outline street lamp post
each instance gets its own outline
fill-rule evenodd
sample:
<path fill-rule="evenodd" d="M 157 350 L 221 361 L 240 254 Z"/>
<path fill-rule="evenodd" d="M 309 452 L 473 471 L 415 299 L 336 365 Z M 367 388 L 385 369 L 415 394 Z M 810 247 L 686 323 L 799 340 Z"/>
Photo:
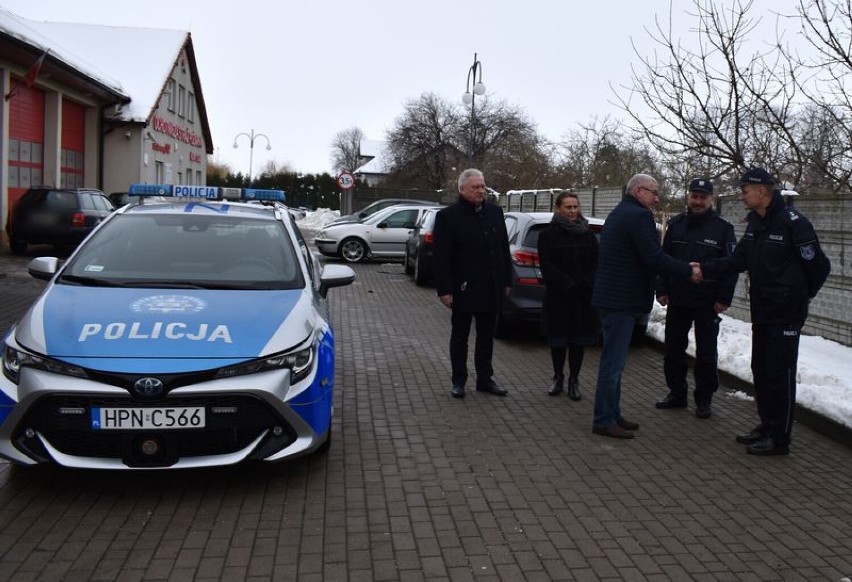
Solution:
<path fill-rule="evenodd" d="M 468 156 L 469 162 L 471 166 L 473 165 L 475 148 L 475 95 L 485 95 L 486 88 L 482 81 L 482 64 L 477 58 L 477 53 L 475 53 L 473 65 L 469 68 L 466 85 L 466 90 L 462 97 L 463 103 L 470 105 L 471 110 L 470 129 L 470 148 Z"/>
<path fill-rule="evenodd" d="M 241 136 L 246 136 L 250 142 L 250 152 L 249 175 L 249 188 L 252 184 L 252 175 L 253 153 L 255 141 L 258 138 L 263 137 L 267 142 L 266 150 L 272 150 L 269 137 L 262 133 L 256 133 L 253 128 L 250 133 L 241 132 L 236 135 L 234 139 L 233 148 L 238 148 L 238 144 L 237 139 Z"/>

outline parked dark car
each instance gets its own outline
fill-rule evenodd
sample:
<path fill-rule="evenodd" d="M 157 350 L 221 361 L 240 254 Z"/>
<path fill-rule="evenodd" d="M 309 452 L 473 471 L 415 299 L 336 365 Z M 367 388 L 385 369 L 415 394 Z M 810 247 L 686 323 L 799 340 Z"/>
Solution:
<path fill-rule="evenodd" d="M 388 198 L 375 201 L 356 213 L 340 216 L 329 224 L 337 224 L 351 222 L 361 222 L 373 215 L 375 213 L 388 207 L 396 205 L 424 205 L 433 206 L 439 204 L 434 201 L 416 200 L 401 198 Z"/>
<path fill-rule="evenodd" d="M 104 193 L 96 189 L 75 189 L 31 188 L 25 192 L 11 211 L 6 227 L 12 253 L 23 254 L 29 244 L 52 244 L 58 247 L 76 246 L 103 220 L 116 209 Z"/>
<path fill-rule="evenodd" d="M 409 235 L 406 245 L 404 260 L 404 272 L 414 278 L 414 282 L 419 286 L 425 286 L 433 277 L 433 231 L 436 214 L 439 209 L 435 208 L 425 211 Z"/>
<path fill-rule="evenodd" d="M 108 196 L 108 198 L 115 208 L 119 208 L 131 202 L 132 198 L 130 196 L 128 192 L 111 192 Z"/>
<path fill-rule="evenodd" d="M 506 212 L 505 218 L 512 260 L 513 287 L 510 294 L 505 300 L 501 311 L 498 315 L 497 336 L 504 337 L 519 324 L 528 323 L 539 324 L 543 315 L 543 304 L 545 288 L 541 273 L 537 247 L 539 234 L 549 226 L 553 216 L 551 212 L 526 213 L 522 212 Z M 647 327 L 647 316 L 638 320 L 634 335 L 634 342 L 644 337 Z M 590 229 L 599 236 L 605 221 L 594 217 L 587 217 Z"/>

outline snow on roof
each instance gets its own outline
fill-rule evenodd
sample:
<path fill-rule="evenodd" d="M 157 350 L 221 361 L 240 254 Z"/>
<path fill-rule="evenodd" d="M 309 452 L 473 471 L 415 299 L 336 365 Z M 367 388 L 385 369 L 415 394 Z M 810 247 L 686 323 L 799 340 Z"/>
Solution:
<path fill-rule="evenodd" d="M 382 155 L 378 155 L 356 169 L 354 174 L 385 174 L 388 172 Z"/>
<path fill-rule="evenodd" d="M 179 30 L 123 27 L 86 24 L 32 21 L 0 8 L 0 30 L 40 50 L 50 50 L 51 57 L 59 59 L 81 73 L 131 98 L 131 102 L 125 105 L 116 120 L 145 122 L 157 104 L 162 89 L 182 48 L 189 37 L 189 32 Z"/>
<path fill-rule="evenodd" d="M 381 155 L 386 146 L 385 141 L 377 140 L 361 139 L 359 147 L 359 154 L 363 157 L 376 157 Z"/>

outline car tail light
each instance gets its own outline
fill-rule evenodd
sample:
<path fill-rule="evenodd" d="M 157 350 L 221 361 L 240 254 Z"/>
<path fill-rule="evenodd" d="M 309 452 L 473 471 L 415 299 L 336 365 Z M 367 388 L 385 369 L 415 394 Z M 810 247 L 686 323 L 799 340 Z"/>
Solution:
<path fill-rule="evenodd" d="M 85 226 L 85 214 L 81 212 L 75 212 L 71 218 L 71 226 L 76 227 L 80 227 Z"/>
<path fill-rule="evenodd" d="M 425 232 L 423 236 L 423 242 L 428 243 L 433 243 L 433 233 L 431 232 Z"/>
<path fill-rule="evenodd" d="M 542 280 L 537 278 L 517 278 L 515 282 L 518 285 L 536 286 L 542 284 Z"/>
<path fill-rule="evenodd" d="M 512 258 L 515 264 L 519 266 L 530 267 L 539 267 L 539 256 L 537 252 L 516 251 L 512 254 Z"/>

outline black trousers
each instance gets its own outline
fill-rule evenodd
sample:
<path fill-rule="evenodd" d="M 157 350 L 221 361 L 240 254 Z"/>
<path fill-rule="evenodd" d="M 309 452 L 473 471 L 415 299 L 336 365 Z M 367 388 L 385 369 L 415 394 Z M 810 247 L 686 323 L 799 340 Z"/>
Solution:
<path fill-rule="evenodd" d="M 471 324 L 474 318 L 476 322 L 476 335 L 474 353 L 474 362 L 478 383 L 484 383 L 493 376 L 492 362 L 494 333 L 496 324 L 496 310 L 476 313 L 462 312 L 453 309 L 451 319 L 450 353 L 453 385 L 459 385 L 464 386 L 468 377 L 467 362 L 469 337 Z"/>
<path fill-rule="evenodd" d="M 696 404 L 709 404 L 719 384 L 717 364 L 718 360 L 717 343 L 720 319 L 711 305 L 703 307 L 688 307 L 668 305 L 665 328 L 665 345 L 664 372 L 668 388 L 675 396 L 685 401 L 688 393 L 687 373 L 688 369 L 687 349 L 689 329 L 694 326 L 696 348 L 694 374 L 695 389 L 694 396 Z"/>
<path fill-rule="evenodd" d="M 763 435 L 772 437 L 778 446 L 786 446 L 790 444 L 796 397 L 796 381 L 800 331 L 801 326 L 797 324 L 752 324 L 752 368 L 758 413 L 760 417 L 760 431 Z"/>

